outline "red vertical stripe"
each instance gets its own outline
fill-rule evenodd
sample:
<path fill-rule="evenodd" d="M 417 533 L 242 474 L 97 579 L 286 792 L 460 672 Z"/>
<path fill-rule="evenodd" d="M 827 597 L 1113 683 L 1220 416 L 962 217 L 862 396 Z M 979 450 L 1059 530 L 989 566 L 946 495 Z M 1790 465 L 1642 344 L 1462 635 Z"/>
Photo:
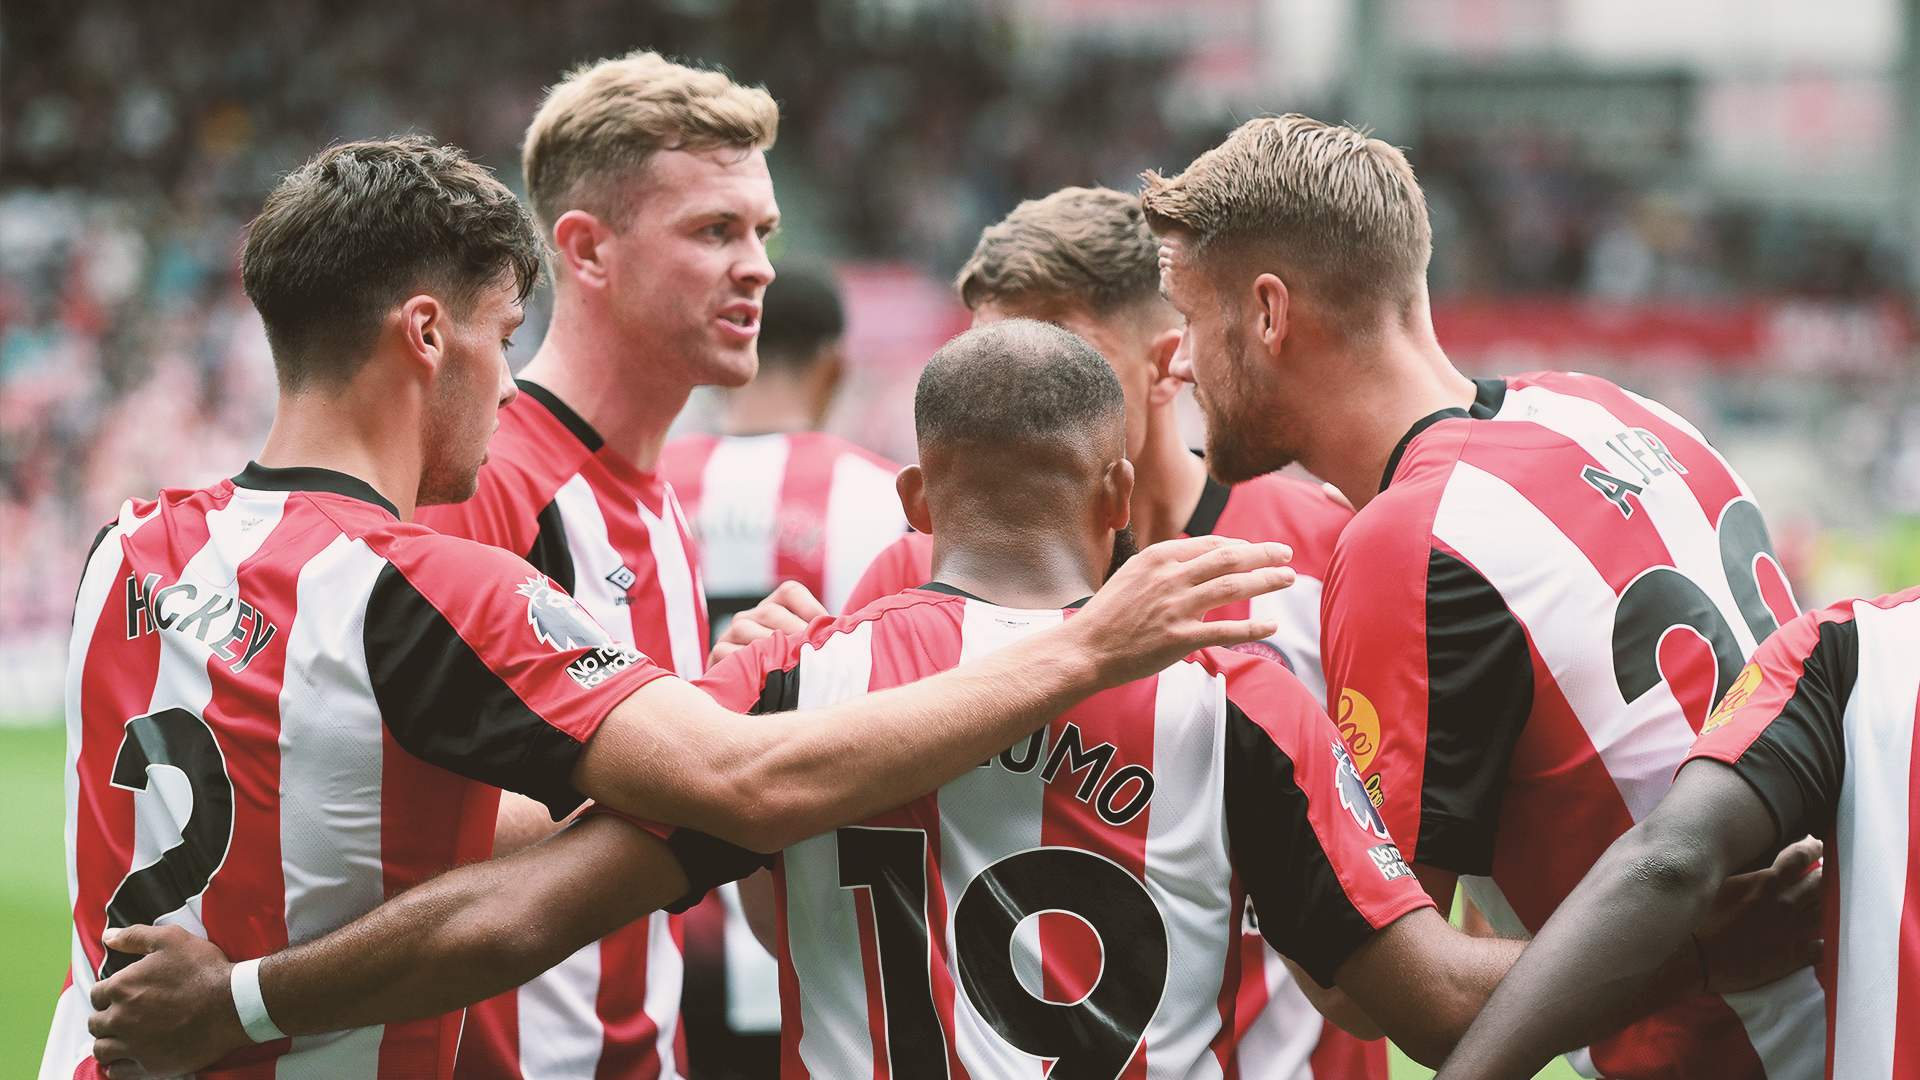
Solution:
<path fill-rule="evenodd" d="M 648 956 L 650 949 L 650 918 L 643 918 L 600 940 L 601 970 L 595 1009 L 602 1022 L 604 1034 L 603 1049 L 595 1071 L 596 1080 L 649 1080 L 660 1075 L 662 1064 L 657 1051 L 658 1025 L 644 1010 Z"/>
<path fill-rule="evenodd" d="M 777 579 L 798 581 L 817 597 L 824 596 L 824 575 L 827 520 L 834 465 L 839 453 L 833 442 L 808 432 L 788 436 L 789 449 L 778 510 L 775 570 Z"/>
<path fill-rule="evenodd" d="M 776 942 L 779 951 L 778 980 L 782 1017 L 780 1032 L 780 1074 L 783 1080 L 811 1080 L 811 1074 L 799 1054 L 799 1044 L 805 1031 L 800 1006 L 800 989 L 789 949 L 789 928 L 787 914 L 787 893 L 784 875 L 784 856 L 779 856 L 775 864 L 772 879 L 774 888 L 776 923 Z"/>

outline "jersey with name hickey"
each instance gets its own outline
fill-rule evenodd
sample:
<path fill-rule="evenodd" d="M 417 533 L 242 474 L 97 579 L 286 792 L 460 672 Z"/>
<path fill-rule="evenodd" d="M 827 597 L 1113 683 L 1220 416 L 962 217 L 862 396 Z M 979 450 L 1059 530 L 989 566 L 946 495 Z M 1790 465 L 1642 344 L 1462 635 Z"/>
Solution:
<path fill-rule="evenodd" d="M 335 930 L 435 872 L 490 855 L 499 787 L 522 791 L 563 815 L 583 801 L 568 780 L 582 747 L 615 704 L 664 671 L 609 637 L 575 602 L 517 556 L 398 521 L 391 505 L 362 480 L 325 470 L 249 468 L 231 481 L 126 505 L 91 553 L 78 596 L 68 679 L 67 867 L 74 922 L 72 982 L 60 999 L 40 1077 L 96 1076 L 86 1024 L 91 986 L 135 958 L 102 949 L 106 928 L 144 923 L 181 926 L 212 941 L 235 960 L 258 957 Z M 458 1012 L 445 1017 L 267 1043 L 237 1052 L 199 1077 L 323 1076 L 345 1080 L 450 1076 L 462 1020 Z"/>
<path fill-rule="evenodd" d="M 1844 601 L 1789 622 L 1761 646 L 1716 710 L 1688 756 L 1727 762 L 1753 787 L 1773 813 L 1780 847 L 1808 834 L 1824 837 L 1827 869 L 1823 882 L 1824 954 L 1819 974 L 1829 993 L 1827 1077 L 1920 1078 L 1920 810 L 1920 757 L 1913 737 L 1920 700 L 1920 587 L 1875 599 Z"/>
<path fill-rule="evenodd" d="M 1608 846 L 1657 804 L 1711 709 L 1756 646 L 1796 609 L 1747 486 L 1692 426 L 1662 406 L 1593 376 L 1547 372 L 1480 381 L 1472 408 L 1442 410 L 1415 425 L 1389 462 L 1381 493 L 1354 518 L 1339 540 L 1323 604 L 1330 709 L 1345 727 L 1378 739 L 1376 754 L 1356 748 L 1356 762 L 1401 847 L 1413 861 L 1463 875 L 1464 890 L 1502 934 L 1524 936 L 1538 929 Z M 1691 998 L 1571 1057 L 1579 1072 L 1615 1077 L 1817 1078 L 1824 1024 L 1820 987 L 1809 971 L 1756 991 Z"/>
<path fill-rule="evenodd" d="M 688 680 L 704 670 L 707 637 L 706 615 L 695 549 L 673 491 L 659 476 L 642 472 L 617 454 L 579 415 L 543 387 L 521 380 L 519 397 L 503 410 L 475 496 L 462 504 L 423 508 L 417 518 L 434 529 L 519 553 L 571 593 L 620 643 L 641 651 Z M 684 1072 L 684 1035 L 678 1022 L 684 966 L 680 916 L 658 912 L 579 951 L 530 983 L 470 1009 L 459 1061 L 458 1080 L 673 1080 Z"/>
<path fill-rule="evenodd" d="M 782 987 L 783 1077 L 1072 1077 L 1221 1076 L 1230 1073 L 1243 905 L 1251 894 L 1267 939 L 1324 984 L 1373 931 L 1431 903 L 1387 837 L 1336 730 L 1300 682 L 1275 663 L 1219 649 L 1193 654 L 1155 676 L 1097 694 L 940 790 L 887 813 L 786 848 L 775 869 Z M 1006 609 L 941 588 L 910 591 L 792 637 L 779 633 L 729 657 L 700 684 L 730 709 L 761 712 L 817 707 L 939 673 L 1061 622 L 1071 612 Z"/>
<path fill-rule="evenodd" d="M 832 613 L 841 613 L 856 582 L 878 553 L 906 531 L 907 523 L 893 483 L 900 466 L 837 437 L 817 431 L 743 436 L 688 435 L 673 441 L 663 451 L 660 470 L 683 502 L 701 548 L 710 601 L 716 613 L 745 610 L 787 580 L 799 581 Z"/>

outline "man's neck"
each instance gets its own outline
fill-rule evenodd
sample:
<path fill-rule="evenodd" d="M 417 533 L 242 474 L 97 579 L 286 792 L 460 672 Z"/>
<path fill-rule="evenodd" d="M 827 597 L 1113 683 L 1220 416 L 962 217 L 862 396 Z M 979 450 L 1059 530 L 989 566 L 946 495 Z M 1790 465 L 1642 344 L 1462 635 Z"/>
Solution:
<path fill-rule="evenodd" d="M 563 297 L 557 295 L 553 320 L 540 349 L 518 376 L 551 391 L 599 434 L 609 448 L 643 472 L 654 472 L 671 423 L 683 408 L 693 387 L 680 382 L 667 365 L 651 362 L 656 358 L 631 356 L 633 348 L 604 327 L 603 322 L 573 308 Z"/>
<path fill-rule="evenodd" d="M 810 431 L 818 426 L 811 404 L 814 392 L 803 380 L 784 371 L 763 367 L 750 382 L 727 392 L 725 430 L 728 435 L 743 436 Z"/>
<path fill-rule="evenodd" d="M 1062 608 L 1097 592 L 1099 575 L 1090 571 L 1086 544 L 1075 545 L 1069 538 L 1031 529 L 982 531 L 958 530 L 934 532 L 933 579 L 1003 607 L 1037 609 Z"/>
<path fill-rule="evenodd" d="M 1141 548 L 1176 537 L 1184 532 L 1205 492 L 1206 466 L 1185 444 L 1172 406 L 1156 410 L 1149 418 L 1145 444 L 1134 464 L 1135 482 L 1130 502 L 1130 524 Z"/>
<path fill-rule="evenodd" d="M 424 466 L 418 437 L 420 410 L 418 401 L 394 401 L 395 394 L 357 384 L 335 390 L 316 390 L 280 395 L 271 429 L 255 461 L 268 468 L 306 467 L 326 469 L 362 479 L 395 506 L 401 521 L 412 521 Z"/>
<path fill-rule="evenodd" d="M 1383 472 L 1398 443 L 1418 420 L 1446 408 L 1468 408 L 1474 399 L 1478 388 L 1451 365 L 1428 329 L 1424 334 L 1401 331 L 1351 357 L 1331 358 L 1326 370 L 1340 374 L 1318 389 L 1303 425 L 1306 432 L 1299 463 L 1315 475 L 1336 485 L 1357 511 L 1379 494 Z"/>

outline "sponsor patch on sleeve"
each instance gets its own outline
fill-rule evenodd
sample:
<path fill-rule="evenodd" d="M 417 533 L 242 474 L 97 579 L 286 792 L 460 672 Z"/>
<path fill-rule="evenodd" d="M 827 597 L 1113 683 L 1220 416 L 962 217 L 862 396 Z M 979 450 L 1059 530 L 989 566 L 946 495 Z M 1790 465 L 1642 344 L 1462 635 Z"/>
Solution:
<path fill-rule="evenodd" d="M 1390 881 L 1401 877 L 1410 875 L 1412 871 L 1395 845 L 1390 842 L 1369 848 L 1369 854 L 1385 880 Z"/>

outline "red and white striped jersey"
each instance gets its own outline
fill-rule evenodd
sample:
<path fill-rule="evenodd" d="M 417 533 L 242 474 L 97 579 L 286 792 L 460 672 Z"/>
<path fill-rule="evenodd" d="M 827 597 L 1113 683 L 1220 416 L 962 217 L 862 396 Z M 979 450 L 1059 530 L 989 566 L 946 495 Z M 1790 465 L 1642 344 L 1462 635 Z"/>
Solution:
<path fill-rule="evenodd" d="M 1717 708 L 1688 756 L 1726 761 L 1749 782 L 1774 814 L 1784 845 L 1810 833 L 1824 837 L 1827 869 L 1823 884 L 1825 952 L 1819 975 L 1828 992 L 1827 1077 L 1920 1079 L 1920 824 L 1914 794 L 1920 783 L 1920 757 L 1913 737 L 1920 690 L 1920 587 L 1875 599 L 1845 601 L 1788 622 L 1761 646 Z"/>
<path fill-rule="evenodd" d="M 544 388 L 522 380 L 520 396 L 503 411 L 474 497 L 461 504 L 422 508 L 416 520 L 439 531 L 514 551 L 562 586 L 620 643 L 641 651 L 684 678 L 696 679 L 704 668 L 707 640 L 706 614 L 694 545 L 672 489 L 655 475 L 641 472 L 611 449 L 578 414 Z M 460 1080 L 671 1080 L 684 1072 L 684 1035 L 678 1023 L 683 974 L 680 916 L 658 912 L 585 948 L 525 986 L 469 1009 L 457 1074 Z"/>
<path fill-rule="evenodd" d="M 831 613 L 841 612 L 853 587 L 874 557 L 908 528 L 893 482 L 899 466 L 838 437 L 811 431 L 728 437 L 699 434 L 675 439 L 662 452 L 661 471 L 685 503 L 699 545 L 714 613 L 743 611 L 769 594 L 781 581 L 796 580 L 808 588 Z"/>
<path fill-rule="evenodd" d="M 91 985 L 133 958 L 102 950 L 104 929 L 139 923 L 184 926 L 242 960 L 320 936 L 377 907 L 385 898 L 453 865 L 490 855 L 499 786 L 525 792 L 561 815 L 583 801 L 568 780 L 581 748 L 614 704 L 664 671 L 613 640 L 573 601 L 515 555 L 406 524 L 365 481 L 326 470 L 249 467 L 234 480 L 127 505 L 90 555 L 78 598 L 67 686 L 68 754 L 66 848 L 74 921 L 72 983 L 59 1001 L 41 1080 L 96 1076 L 86 1024 Z M 451 1075 L 462 1016 L 267 1043 L 238 1052 L 200 1077 L 445 1077 Z"/>
<path fill-rule="evenodd" d="M 1336 730 L 1300 682 L 1277 665 L 1222 649 L 1195 654 L 1153 677 L 1098 694 L 961 778 L 898 809 L 785 849 L 775 870 L 781 952 L 784 1077 L 1137 1077 L 1230 1075 L 1243 903 L 1251 895 L 1268 939 L 1324 984 L 1372 931 L 1430 903 L 1388 838 Z M 800 637 L 772 636 L 719 664 L 701 685 L 731 709 L 766 711 L 820 706 L 940 672 L 1060 622 L 1067 612 L 1004 609 L 938 586 L 879 601 L 857 615 L 818 622 Z"/>
<path fill-rule="evenodd" d="M 1417 423 L 1389 461 L 1382 492 L 1357 515 L 1339 539 L 1323 605 L 1330 710 L 1349 736 L 1357 762 L 1395 837 L 1415 861 L 1460 874 L 1467 894 L 1500 932 L 1521 937 L 1537 930 L 1606 848 L 1659 801 L 1708 714 L 1753 650 L 1796 610 L 1750 490 L 1695 429 L 1667 409 L 1593 376 L 1539 373 L 1482 382 L 1472 409 L 1446 409 Z M 1805 971 L 1758 991 L 1692 999 L 1569 1058 L 1587 1076 L 1815 1078 L 1824 1023 L 1819 985 Z"/>

